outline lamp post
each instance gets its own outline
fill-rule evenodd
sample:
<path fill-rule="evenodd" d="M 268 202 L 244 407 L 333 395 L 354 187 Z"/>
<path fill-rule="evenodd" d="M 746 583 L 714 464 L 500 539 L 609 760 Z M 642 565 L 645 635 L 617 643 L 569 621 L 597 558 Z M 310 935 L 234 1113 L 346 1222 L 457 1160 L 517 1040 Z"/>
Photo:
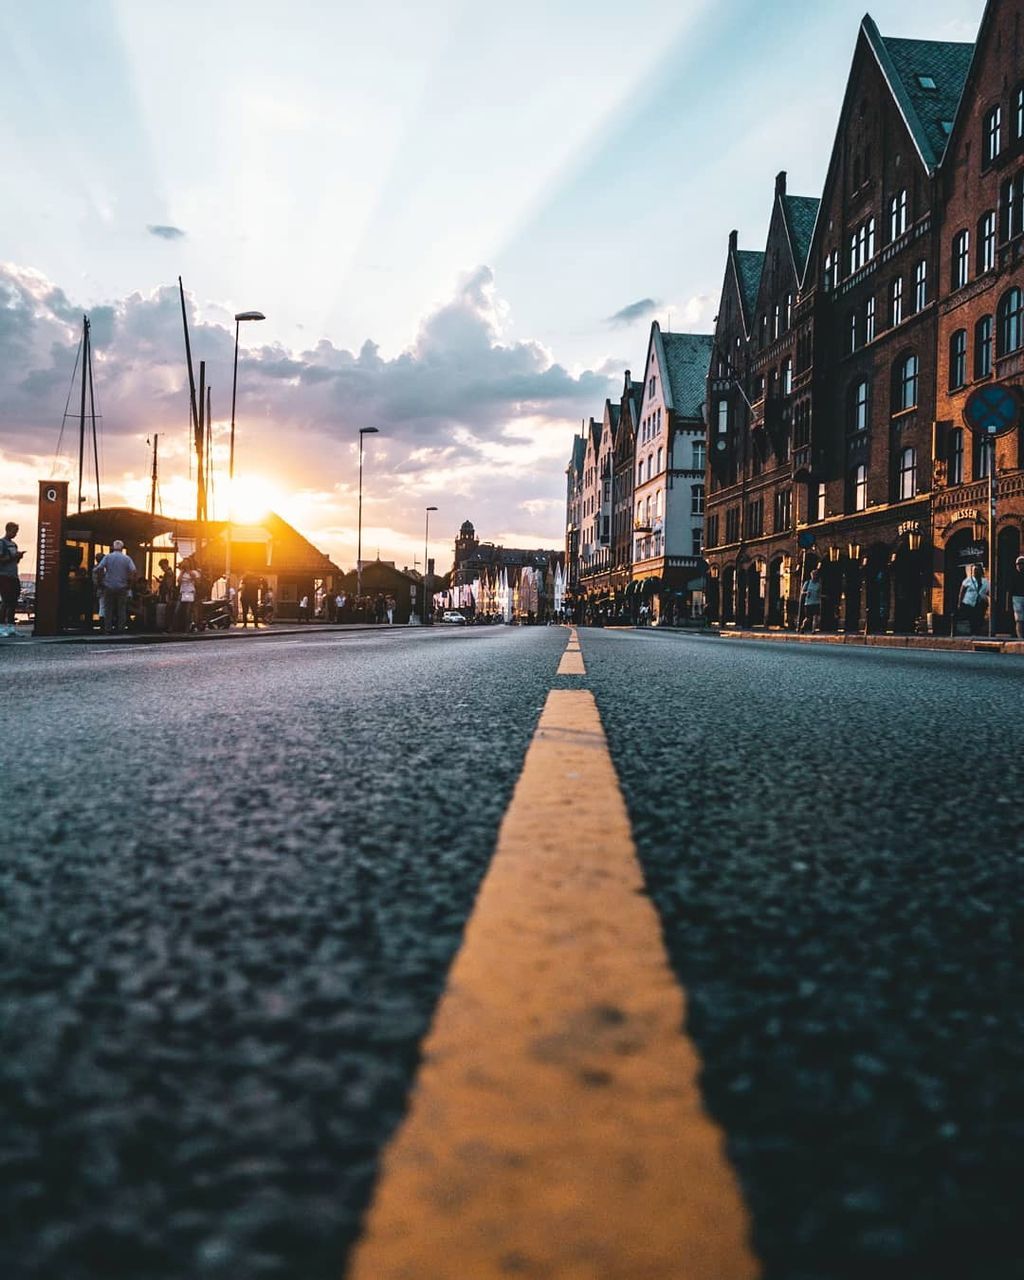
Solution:
<path fill-rule="evenodd" d="M 361 601 L 362 593 L 362 568 L 361 545 L 362 504 L 363 445 L 364 435 L 380 433 L 377 427 L 365 427 L 359 429 L 359 473 L 357 551 L 357 599 Z M 361 607 L 357 602 L 357 608 Z"/>
<path fill-rule="evenodd" d="M 424 567 L 423 580 L 423 625 L 427 625 L 428 610 L 427 605 L 427 579 L 429 528 L 429 514 L 438 510 L 437 506 L 427 506 L 425 509 L 425 543 L 423 567 Z"/>
<path fill-rule="evenodd" d="M 233 623 L 235 619 L 231 593 L 232 510 L 235 442 L 235 425 L 239 337 L 240 323 L 251 321 L 263 321 L 266 315 L 258 311 L 252 310 L 235 314 L 236 330 L 234 353 L 229 453 L 229 474 L 225 572 L 225 601 Z"/>

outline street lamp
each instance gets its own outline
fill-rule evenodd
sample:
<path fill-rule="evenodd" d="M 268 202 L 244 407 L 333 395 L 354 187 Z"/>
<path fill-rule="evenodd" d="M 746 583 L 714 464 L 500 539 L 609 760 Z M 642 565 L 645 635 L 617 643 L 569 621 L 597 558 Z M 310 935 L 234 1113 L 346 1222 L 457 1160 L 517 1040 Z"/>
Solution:
<path fill-rule="evenodd" d="M 229 455 L 228 513 L 226 537 L 225 586 L 225 600 L 232 622 L 235 621 L 234 607 L 231 598 L 231 589 L 232 511 L 235 443 L 235 424 L 239 338 L 240 323 L 251 321 L 263 321 L 266 315 L 258 311 L 252 310 L 235 314 L 236 332 L 234 355 Z"/>
<path fill-rule="evenodd" d="M 427 506 L 425 509 L 425 545 L 423 567 L 424 567 L 423 582 L 423 625 L 427 624 L 427 562 L 429 531 L 429 514 L 438 510 L 437 506 Z"/>
<path fill-rule="evenodd" d="M 379 429 L 375 427 L 365 427 L 359 429 L 359 474 L 357 552 L 357 600 L 362 598 L 362 567 L 361 544 L 362 504 L 363 443 L 365 435 L 379 433 Z M 361 607 L 357 602 L 357 608 Z"/>

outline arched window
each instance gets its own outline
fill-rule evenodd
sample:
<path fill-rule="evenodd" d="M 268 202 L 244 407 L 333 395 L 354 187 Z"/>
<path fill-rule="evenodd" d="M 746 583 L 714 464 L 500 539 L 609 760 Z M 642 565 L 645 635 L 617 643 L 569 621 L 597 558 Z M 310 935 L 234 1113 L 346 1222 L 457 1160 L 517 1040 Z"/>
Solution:
<path fill-rule="evenodd" d="M 991 315 L 987 315 L 979 319 L 975 327 L 974 356 L 974 376 L 975 380 L 987 377 L 991 374 L 993 365 L 993 319 Z"/>
<path fill-rule="evenodd" d="M 891 282 L 890 291 L 890 323 L 892 327 L 897 327 L 903 320 L 903 282 L 902 277 L 898 277 Z"/>
<path fill-rule="evenodd" d="M 893 391 L 893 412 L 898 413 L 916 407 L 918 399 L 919 363 L 917 356 L 909 352 L 895 365 Z"/>
<path fill-rule="evenodd" d="M 965 229 L 959 232 L 954 238 L 952 244 L 951 267 L 951 287 L 956 290 L 969 282 L 969 231 Z"/>
<path fill-rule="evenodd" d="M 999 225 L 1000 237 L 1003 241 L 1011 239 L 1024 231 L 1024 169 L 1002 182 L 1000 189 Z"/>
<path fill-rule="evenodd" d="M 850 392 L 848 420 L 848 427 L 851 433 L 863 432 L 868 429 L 869 395 L 869 383 L 863 379 L 853 385 Z"/>
<path fill-rule="evenodd" d="M 967 379 L 967 334 L 965 329 L 958 329 L 951 336 L 949 346 L 949 391 L 955 391 L 965 386 Z"/>
<path fill-rule="evenodd" d="M 894 241 L 907 230 L 909 214 L 908 194 L 906 189 L 903 189 L 891 198 L 889 207 L 890 227 L 890 241 Z"/>
<path fill-rule="evenodd" d="M 1019 287 L 1014 287 L 1005 293 L 998 304 L 998 355 L 1002 356 L 1018 349 L 1024 344 L 1024 294 Z"/>
<path fill-rule="evenodd" d="M 865 343 L 869 343 L 873 341 L 875 337 L 876 319 L 876 300 L 873 295 L 867 299 L 865 310 L 865 324 L 864 337 Z"/>
<path fill-rule="evenodd" d="M 979 274 L 994 268 L 996 257 L 997 229 L 997 217 L 995 209 L 984 212 L 978 224 L 977 267 Z"/>
<path fill-rule="evenodd" d="M 997 158 L 1001 150 L 1001 106 L 997 104 L 988 111 L 983 118 L 982 140 L 984 164 L 989 164 Z"/>
<path fill-rule="evenodd" d="M 912 498 L 916 495 L 916 450 L 910 446 L 901 450 L 899 460 L 898 487 L 898 497 L 900 501 Z"/>
<path fill-rule="evenodd" d="M 792 359 L 787 357 L 782 364 L 781 375 L 781 394 L 786 397 L 792 393 L 793 369 Z"/>
<path fill-rule="evenodd" d="M 914 309 L 916 313 L 920 311 L 927 305 L 927 261 L 923 259 L 916 264 L 915 274 Z"/>

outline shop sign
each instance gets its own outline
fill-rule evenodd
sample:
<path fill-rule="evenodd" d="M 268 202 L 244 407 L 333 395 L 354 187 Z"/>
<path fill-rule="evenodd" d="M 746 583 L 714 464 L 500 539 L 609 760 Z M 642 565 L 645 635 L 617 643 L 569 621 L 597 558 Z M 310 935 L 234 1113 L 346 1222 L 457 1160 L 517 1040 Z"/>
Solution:
<path fill-rule="evenodd" d="M 955 511 L 949 516 L 949 524 L 968 520 L 979 523 L 985 518 L 979 510 L 965 508 Z"/>
<path fill-rule="evenodd" d="M 976 563 L 985 564 L 987 560 L 987 548 L 985 543 L 977 542 L 968 544 L 958 552 L 958 563 L 962 566 L 968 566 Z"/>
<path fill-rule="evenodd" d="M 921 532 L 920 522 L 916 520 L 909 520 L 903 522 L 898 525 L 897 536 L 902 536 L 911 533 L 916 533 Z"/>

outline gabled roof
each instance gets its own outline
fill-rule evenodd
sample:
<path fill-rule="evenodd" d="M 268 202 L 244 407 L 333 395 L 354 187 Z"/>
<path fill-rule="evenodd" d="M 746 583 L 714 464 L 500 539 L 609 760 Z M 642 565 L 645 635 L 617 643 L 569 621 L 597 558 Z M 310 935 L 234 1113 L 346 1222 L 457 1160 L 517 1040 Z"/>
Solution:
<path fill-rule="evenodd" d="M 732 255 L 736 270 L 740 298 L 749 331 L 751 317 L 756 303 L 765 256 L 764 252 L 736 249 Z"/>
<path fill-rule="evenodd" d="M 802 281 L 810 248 L 820 200 L 816 197 L 791 196 L 787 194 L 781 197 L 783 212 L 793 252 L 796 271 L 798 281 Z"/>
<path fill-rule="evenodd" d="M 714 339 L 712 335 L 663 333 L 656 327 L 664 356 L 662 364 L 664 376 L 668 381 L 672 407 L 680 418 L 697 419 L 701 416 L 701 407 L 704 401 Z"/>
<path fill-rule="evenodd" d="M 573 446 L 568 468 L 578 472 L 583 468 L 586 450 L 586 441 L 584 437 L 580 436 L 575 436 L 573 442 Z"/>
<path fill-rule="evenodd" d="M 590 417 L 589 424 L 589 442 L 592 444 L 595 454 L 599 453 L 603 426 L 603 420 L 598 420 Z"/>
<path fill-rule="evenodd" d="M 882 37 L 870 15 L 866 15 L 861 25 L 907 124 L 923 162 L 931 173 L 943 158 L 948 139 L 948 126 L 954 121 L 974 51 L 973 43 L 945 42 Z M 922 81 L 926 76 L 935 88 L 926 88 Z"/>

